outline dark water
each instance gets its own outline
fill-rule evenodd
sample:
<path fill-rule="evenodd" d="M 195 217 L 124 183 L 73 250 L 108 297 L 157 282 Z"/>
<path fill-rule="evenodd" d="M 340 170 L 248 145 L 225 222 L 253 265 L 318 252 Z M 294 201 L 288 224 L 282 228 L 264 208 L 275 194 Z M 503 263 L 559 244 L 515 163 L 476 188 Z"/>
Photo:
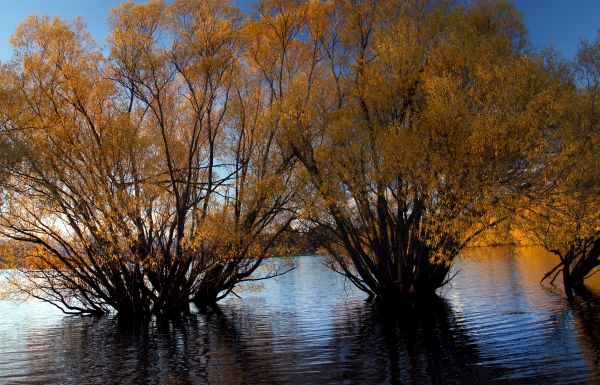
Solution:
<path fill-rule="evenodd" d="M 540 276 L 553 264 L 553 259 L 530 252 L 505 249 L 475 251 L 479 256 L 462 259 L 456 267 L 462 270 L 454 282 L 441 293 L 444 299 L 417 307 L 383 311 L 366 301 L 364 296 L 325 268 L 318 257 L 298 257 L 296 270 L 275 280 L 265 281 L 238 291 L 242 298 L 227 298 L 216 310 L 205 313 L 196 312 L 184 320 L 166 323 L 155 323 L 141 330 L 122 325 L 110 317 L 96 318 L 66 317 L 48 305 L 36 302 L 0 301 L 0 383 L 16 384 L 211 383 L 217 384 L 292 383 L 355 383 L 359 384 L 434 383 L 444 384 L 461 383 L 600 383 L 600 302 L 597 290 L 570 304 L 558 290 L 543 289 L 538 283 Z M 592 282 L 592 289 L 600 287 L 597 282 Z"/>

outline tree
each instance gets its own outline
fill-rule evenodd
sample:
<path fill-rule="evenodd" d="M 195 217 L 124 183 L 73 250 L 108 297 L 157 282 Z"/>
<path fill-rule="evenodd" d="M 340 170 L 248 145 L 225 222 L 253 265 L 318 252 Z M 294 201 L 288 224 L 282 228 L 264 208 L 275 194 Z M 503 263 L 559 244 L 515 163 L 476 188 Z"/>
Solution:
<path fill-rule="evenodd" d="M 0 122 L 12 149 L 19 149 L 18 162 L 7 163 L 6 203 L 0 206 L 0 234 L 23 244 L 28 262 L 23 289 L 70 312 L 98 314 L 114 310 L 129 317 L 167 316 L 185 311 L 190 301 L 210 305 L 231 292 L 239 281 L 253 279 L 267 256 L 282 254 L 280 238 L 290 229 L 314 235 L 333 262 L 331 266 L 368 294 L 391 300 L 432 294 L 449 280 L 448 273 L 456 256 L 482 234 L 516 215 L 537 225 L 531 230 L 563 258 L 558 269 L 575 278 L 597 262 L 597 155 L 592 151 L 597 139 L 597 43 L 584 43 L 578 63 L 587 85 L 577 90 L 566 74 L 540 55 L 529 55 L 521 15 L 506 1 L 455 2 L 444 0 L 410 0 L 260 1 L 249 19 L 226 1 L 125 2 L 111 11 L 107 56 L 93 42 L 79 19 L 70 23 L 34 15 L 20 25 L 12 39 L 16 59 L 2 70 Z M 262 278 L 280 273 L 267 269 Z M 570 98 L 581 108 L 568 107 Z"/>
<path fill-rule="evenodd" d="M 582 288 L 585 279 L 595 273 L 600 265 L 600 206 L 598 200 L 600 193 L 600 155 L 597 150 L 600 140 L 600 35 L 592 42 L 582 41 L 572 67 L 573 71 L 562 69 L 568 82 L 559 104 L 563 105 L 560 122 L 553 131 L 546 148 L 539 151 L 544 155 L 541 159 L 539 168 L 544 170 L 540 185 L 527 196 L 526 208 L 520 216 L 527 231 L 547 249 L 559 257 L 559 263 L 543 277 L 542 281 L 549 279 L 552 284 L 562 272 L 563 283 L 566 293 L 571 297 L 573 288 Z"/>
<path fill-rule="evenodd" d="M 258 64 L 279 96 L 280 120 L 290 148 L 300 161 L 313 194 L 303 215 L 309 222 L 329 230 L 331 240 L 324 249 L 335 261 L 334 267 L 364 291 L 381 298 L 394 300 L 414 295 L 429 295 L 446 283 L 453 259 L 476 237 L 510 215 L 510 202 L 527 187 L 527 181 L 536 174 L 529 161 L 537 141 L 554 121 L 553 102 L 558 91 L 551 75 L 540 60 L 525 55 L 525 32 L 520 16 L 508 2 L 477 2 L 468 6 L 439 1 L 341 1 L 324 4 L 291 5 L 278 2 L 262 2 L 257 22 L 272 43 L 268 52 L 255 55 L 267 63 Z"/>
<path fill-rule="evenodd" d="M 71 23 L 34 15 L 21 24 L 11 40 L 17 52 L 12 74 L 22 98 L 22 112 L 10 122 L 19 128 L 13 138 L 27 145 L 22 168 L 14 171 L 10 181 L 10 200 L 1 214 L 2 235 L 33 245 L 29 254 L 35 265 L 26 272 L 24 290 L 69 312 L 99 314 L 114 310 L 127 317 L 170 316 L 186 311 L 191 300 L 210 305 L 231 291 L 238 282 L 249 278 L 266 256 L 273 254 L 273 242 L 289 225 L 294 215 L 293 163 L 267 139 L 270 128 L 263 119 L 260 97 L 244 81 L 244 67 L 240 61 L 241 39 L 241 13 L 227 3 L 180 0 L 166 6 L 163 2 L 125 3 L 110 12 L 110 54 L 105 59 L 78 19 Z"/>

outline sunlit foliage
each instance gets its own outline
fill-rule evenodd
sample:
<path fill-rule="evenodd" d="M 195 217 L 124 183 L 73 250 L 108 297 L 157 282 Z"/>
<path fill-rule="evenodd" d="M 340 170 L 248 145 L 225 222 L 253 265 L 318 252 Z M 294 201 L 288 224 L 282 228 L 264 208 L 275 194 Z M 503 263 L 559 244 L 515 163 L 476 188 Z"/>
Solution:
<path fill-rule="evenodd" d="M 16 52 L 12 62 L 0 68 L 0 141 L 3 191 L 0 219 L 1 235 L 18 243 L 26 280 L 14 282 L 36 297 L 49 301 L 69 312 L 99 314 L 115 310 L 126 316 L 173 315 L 186 310 L 190 301 L 211 305 L 232 291 L 238 282 L 254 278 L 265 257 L 292 253 L 286 231 L 305 232 L 331 257 L 331 266 L 368 294 L 394 299 L 431 294 L 446 283 L 454 258 L 483 234 L 501 224 L 513 225 L 562 257 L 558 270 L 585 277 L 598 259 L 598 109 L 598 41 L 582 43 L 575 71 L 529 49 L 521 14 L 507 1 L 388 0 L 258 1 L 251 15 L 244 15 L 227 1 L 175 0 L 124 3 L 110 11 L 108 45 L 104 51 L 88 34 L 83 23 L 32 15 L 18 27 L 11 40 Z M 279 273 L 266 268 L 258 278 Z"/>
<path fill-rule="evenodd" d="M 36 245 L 28 259 L 39 261 L 26 271 L 31 294 L 60 306 L 63 310 L 82 313 L 104 313 L 112 309 L 129 316 L 166 315 L 185 311 L 191 299 L 202 304 L 213 303 L 254 272 L 264 257 L 273 253 L 274 239 L 289 226 L 294 212 L 291 202 L 294 192 L 291 159 L 280 154 L 264 111 L 261 90 L 245 74 L 240 58 L 241 40 L 241 15 L 238 10 L 221 2 L 176 1 L 169 5 L 159 2 L 140 4 L 125 3 L 110 12 L 109 56 L 104 56 L 78 19 L 71 23 L 34 15 L 23 22 L 12 37 L 16 55 L 4 88 L 18 90 L 20 112 L 10 120 L 19 130 L 10 137 L 26 145 L 23 160 L 10 179 L 8 202 L 2 208 L 2 232 L 6 237 Z"/>
<path fill-rule="evenodd" d="M 536 154 L 536 141 L 543 138 L 554 121 L 557 86 L 541 61 L 525 54 L 526 34 L 519 14 L 506 2 L 480 2 L 467 6 L 441 1 L 341 1 L 332 3 L 292 5 L 273 2 L 262 2 L 260 23 L 266 35 L 298 37 L 290 42 L 271 38 L 271 48 L 280 54 L 262 53 L 259 58 L 270 58 L 269 63 L 281 63 L 281 71 L 272 68 L 266 77 L 285 87 L 280 104 L 287 143 L 302 163 L 312 193 L 303 214 L 308 223 L 329 231 L 331 238 L 324 251 L 334 257 L 336 267 L 360 288 L 376 296 L 397 298 L 410 294 L 430 294 L 447 282 L 447 274 L 454 258 L 480 233 L 512 215 L 511 203 L 525 188 L 528 180 L 537 175 L 529 160 Z"/>
<path fill-rule="evenodd" d="M 562 117 L 545 146 L 539 167 L 545 171 L 537 182 L 538 186 L 525 196 L 525 208 L 521 213 L 520 224 L 539 242 L 559 257 L 561 262 L 543 277 L 552 283 L 562 271 L 564 287 L 570 295 L 572 287 L 582 286 L 585 279 L 596 273 L 600 264 L 600 152 L 597 148 L 600 144 L 600 35 L 593 42 L 583 41 L 580 45 L 576 59 L 571 68 L 554 64 L 565 77 L 572 80 L 559 99 Z"/>

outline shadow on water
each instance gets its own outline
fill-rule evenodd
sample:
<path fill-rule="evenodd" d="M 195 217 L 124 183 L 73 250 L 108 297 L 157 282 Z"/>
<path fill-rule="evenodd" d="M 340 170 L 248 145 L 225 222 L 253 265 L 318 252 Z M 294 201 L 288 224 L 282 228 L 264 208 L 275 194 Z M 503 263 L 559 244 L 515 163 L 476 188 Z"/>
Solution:
<path fill-rule="evenodd" d="M 122 322 L 116 317 L 90 318 L 68 317 L 63 321 L 60 332 L 47 331 L 39 335 L 30 335 L 27 344 L 27 372 L 21 379 L 14 375 L 11 384 L 74 384 L 91 383 L 114 384 L 201 384 L 281 383 L 286 381 L 286 371 L 291 367 L 283 365 L 278 371 L 272 366 L 285 364 L 269 347 L 269 342 L 275 338 L 267 332 L 266 320 L 259 321 L 264 325 L 258 327 L 259 333 L 253 333 L 253 321 L 226 314 L 219 307 L 200 313 L 194 313 L 178 320 L 155 322 L 134 326 Z"/>
<path fill-rule="evenodd" d="M 376 384 L 423 383 L 442 384 L 465 383 L 489 383 L 501 374 L 497 370 L 480 367 L 477 347 L 464 329 L 457 324 L 451 307 L 441 298 L 413 308 L 391 311 L 373 303 L 361 301 L 343 309 L 332 326 L 335 331 L 332 337 L 307 342 L 300 350 L 294 346 L 302 345 L 290 335 L 284 336 L 274 334 L 268 319 L 252 317 L 249 313 L 217 308 L 204 313 L 196 313 L 177 321 L 150 324 L 143 327 L 131 327 L 111 318 L 82 320 L 74 318 L 66 320 L 61 334 L 46 335 L 46 339 L 29 342 L 33 346 L 58 353 L 30 361 L 37 369 L 32 373 L 43 383 L 156 383 L 179 384 L 206 383 L 221 384 L 256 383 L 349 383 Z"/>
<path fill-rule="evenodd" d="M 30 337 L 28 344 L 30 352 L 28 362 L 30 366 L 28 375 L 23 381 L 14 383 L 65 384 L 126 384 L 130 383 L 141 384 L 165 383 L 170 384 L 205 383 L 207 379 L 206 366 L 202 364 L 205 352 L 197 350 L 202 347 L 203 330 L 184 324 L 183 321 L 167 324 L 150 323 L 145 325 L 127 325 L 115 318 L 83 319 L 75 317 L 69 317 L 64 320 L 60 331 L 48 331 L 42 335 Z M 45 352 L 36 357 L 31 353 L 35 351 Z"/>
<path fill-rule="evenodd" d="M 478 361 L 477 350 L 465 331 L 455 324 L 451 307 L 442 299 L 438 298 L 414 308 L 404 308 L 393 311 L 376 303 L 362 300 L 337 309 L 340 313 L 333 316 L 333 324 L 323 328 L 319 341 L 304 340 L 304 347 L 292 338 L 281 345 L 280 337 L 265 329 L 266 324 L 255 326 L 251 340 L 244 333 L 250 331 L 242 313 L 238 312 L 227 314 L 223 311 L 215 312 L 211 324 L 219 345 L 234 346 L 239 373 L 244 373 L 241 383 L 359 383 L 363 384 L 432 383 L 446 384 L 465 383 L 465 375 L 470 375 L 470 383 L 481 383 L 486 379 L 495 377 L 492 369 L 487 373 L 476 366 Z M 272 349 L 274 344 L 289 347 L 282 350 Z M 328 329 L 333 331 L 327 339 Z M 293 343 L 299 349 L 292 349 Z"/>
<path fill-rule="evenodd" d="M 441 298 L 433 298 L 417 306 L 406 304 L 399 308 L 393 310 L 380 304 L 368 302 L 356 307 L 348 313 L 345 320 L 347 338 L 338 338 L 335 343 L 337 351 L 344 359 L 344 377 L 350 383 L 359 378 L 359 383 L 420 384 L 447 384 L 470 383 L 474 384 L 491 383 L 503 373 L 499 370 L 481 366 L 478 347 L 465 329 L 456 320 L 455 314 L 448 302 Z"/>
<path fill-rule="evenodd" d="M 594 378 L 600 379 L 600 295 L 596 292 L 584 287 L 577 290 L 574 297 L 569 300 L 569 306 L 575 317 L 575 323 L 580 332 L 581 338 L 580 344 L 585 345 L 584 354 L 588 354 L 588 360 L 592 363 L 591 368 Z"/>

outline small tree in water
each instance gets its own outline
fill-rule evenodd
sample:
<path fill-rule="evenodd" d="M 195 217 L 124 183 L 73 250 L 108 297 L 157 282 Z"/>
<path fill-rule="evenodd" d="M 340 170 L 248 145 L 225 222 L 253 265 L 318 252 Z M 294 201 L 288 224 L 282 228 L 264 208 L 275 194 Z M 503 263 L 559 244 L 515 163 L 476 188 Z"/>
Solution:
<path fill-rule="evenodd" d="M 585 279 L 596 273 L 600 265 L 600 164 L 600 128 L 600 36 L 591 42 L 583 41 L 571 69 L 565 66 L 559 69 L 563 74 L 566 81 L 565 92 L 560 100 L 562 117 L 559 124 L 553 132 L 542 154 L 540 169 L 545 170 L 536 187 L 526 197 L 526 208 L 521 213 L 521 222 L 526 230 L 547 249 L 559 257 L 557 265 L 542 278 L 542 282 L 547 281 L 553 284 L 560 275 L 567 295 L 572 296 L 572 288 L 581 288 L 584 284 Z"/>

